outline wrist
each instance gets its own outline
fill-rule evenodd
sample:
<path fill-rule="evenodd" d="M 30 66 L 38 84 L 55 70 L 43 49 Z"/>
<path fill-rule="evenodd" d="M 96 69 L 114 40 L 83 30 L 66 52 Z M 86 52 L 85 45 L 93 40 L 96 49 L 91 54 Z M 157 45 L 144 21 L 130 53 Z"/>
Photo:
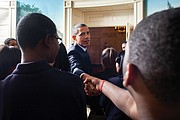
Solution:
<path fill-rule="evenodd" d="M 103 87 L 105 80 L 101 80 L 101 81 L 99 85 L 99 91 L 102 92 Z"/>
<path fill-rule="evenodd" d="M 85 78 L 84 75 L 86 74 L 84 73 L 83 72 L 80 76 L 80 77 L 84 82 Z"/>

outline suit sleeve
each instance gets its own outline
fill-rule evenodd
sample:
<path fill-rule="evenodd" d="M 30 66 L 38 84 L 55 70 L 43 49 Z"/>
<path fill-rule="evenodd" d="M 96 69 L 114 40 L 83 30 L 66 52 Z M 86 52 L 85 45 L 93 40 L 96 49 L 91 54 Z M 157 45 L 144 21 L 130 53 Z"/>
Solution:
<path fill-rule="evenodd" d="M 70 65 L 70 72 L 78 76 L 79 76 L 83 73 L 85 73 L 82 69 L 83 67 L 81 63 L 82 63 L 81 60 L 82 59 L 79 53 L 75 51 L 71 51 L 68 53 L 68 57 Z"/>

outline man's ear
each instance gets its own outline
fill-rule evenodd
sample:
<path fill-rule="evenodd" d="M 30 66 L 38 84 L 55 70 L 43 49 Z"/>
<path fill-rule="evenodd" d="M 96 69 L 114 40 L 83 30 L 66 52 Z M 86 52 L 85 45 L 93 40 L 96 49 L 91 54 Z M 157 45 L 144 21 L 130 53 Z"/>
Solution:
<path fill-rule="evenodd" d="M 123 81 L 123 85 L 126 87 L 129 85 L 133 84 L 137 77 L 138 68 L 133 64 L 129 63 L 126 67 L 127 67 L 126 73 L 124 74 Z"/>
<path fill-rule="evenodd" d="M 76 40 L 76 36 L 74 34 L 72 37 L 73 40 Z"/>

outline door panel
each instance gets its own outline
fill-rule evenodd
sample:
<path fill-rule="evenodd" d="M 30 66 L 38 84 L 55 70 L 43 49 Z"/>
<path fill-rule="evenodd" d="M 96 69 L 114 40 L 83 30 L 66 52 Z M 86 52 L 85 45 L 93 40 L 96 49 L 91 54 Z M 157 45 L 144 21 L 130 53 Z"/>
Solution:
<path fill-rule="evenodd" d="M 112 47 L 116 49 L 118 53 L 122 50 L 121 48 L 121 44 L 126 41 L 126 33 L 121 33 L 115 30 L 114 27 L 90 27 L 89 30 L 90 28 L 91 38 L 91 45 L 88 47 L 88 51 L 93 65 L 94 64 L 101 64 L 101 54 L 104 48 L 105 49 L 107 47 Z"/>

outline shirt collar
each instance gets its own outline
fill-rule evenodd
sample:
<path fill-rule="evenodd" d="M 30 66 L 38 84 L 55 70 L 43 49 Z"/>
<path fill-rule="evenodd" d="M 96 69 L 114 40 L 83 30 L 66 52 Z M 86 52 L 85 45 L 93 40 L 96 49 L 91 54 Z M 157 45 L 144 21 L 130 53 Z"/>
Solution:
<path fill-rule="evenodd" d="M 87 51 L 87 48 L 85 48 L 80 45 L 79 46 L 76 42 L 77 45 L 83 49 L 83 51 Z"/>

